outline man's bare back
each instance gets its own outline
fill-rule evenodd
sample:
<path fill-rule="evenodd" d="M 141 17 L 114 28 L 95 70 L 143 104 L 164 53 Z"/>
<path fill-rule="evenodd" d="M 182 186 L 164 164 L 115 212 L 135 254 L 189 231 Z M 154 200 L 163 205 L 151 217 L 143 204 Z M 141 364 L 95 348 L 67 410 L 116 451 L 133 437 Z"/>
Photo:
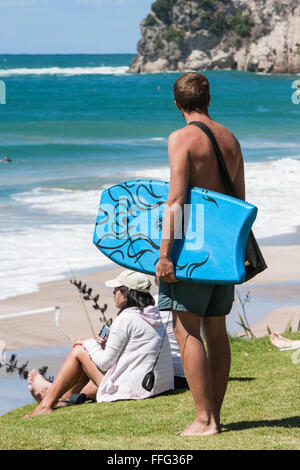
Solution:
<path fill-rule="evenodd" d="M 189 185 L 224 193 L 224 188 L 220 174 L 218 163 L 212 144 L 206 135 L 197 127 L 190 124 L 185 127 L 175 131 L 169 136 L 169 144 L 171 148 L 176 148 L 181 152 L 186 152 L 189 159 Z M 205 115 L 197 113 L 192 113 L 188 120 L 189 122 L 196 121 L 201 121 L 209 127 L 215 136 L 221 150 L 231 178 L 234 183 L 239 198 L 245 200 L 244 167 L 243 158 L 239 142 L 230 130 Z M 176 154 L 172 151 L 169 158 L 176 158 Z"/>

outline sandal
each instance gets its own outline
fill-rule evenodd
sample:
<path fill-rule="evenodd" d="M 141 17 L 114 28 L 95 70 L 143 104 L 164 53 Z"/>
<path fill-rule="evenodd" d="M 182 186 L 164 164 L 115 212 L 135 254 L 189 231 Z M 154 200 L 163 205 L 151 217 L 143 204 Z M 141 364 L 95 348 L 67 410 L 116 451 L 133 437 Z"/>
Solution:
<path fill-rule="evenodd" d="M 65 403 L 62 405 L 53 407 L 53 409 L 57 409 L 62 408 L 68 406 L 79 405 L 85 403 L 92 403 L 96 401 L 94 400 L 89 398 L 83 393 L 79 393 L 81 394 L 72 394 L 69 398 L 68 400 L 64 399 L 58 400 L 57 404 L 58 403 Z"/>

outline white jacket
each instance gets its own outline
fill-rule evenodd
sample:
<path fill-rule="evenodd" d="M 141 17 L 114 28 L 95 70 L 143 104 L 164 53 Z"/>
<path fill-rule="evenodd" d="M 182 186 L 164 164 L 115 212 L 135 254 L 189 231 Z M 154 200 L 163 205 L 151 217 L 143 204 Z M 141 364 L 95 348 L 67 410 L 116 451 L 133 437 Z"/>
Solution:
<path fill-rule="evenodd" d="M 86 340 L 83 345 L 89 354 L 92 360 L 100 370 L 106 373 L 97 391 L 97 402 L 106 402 L 124 399 L 143 399 L 174 388 L 174 372 L 168 335 L 166 334 L 157 364 L 154 369 L 155 381 L 153 389 L 149 392 L 142 387 L 143 378 L 152 368 L 159 352 L 164 334 L 165 327 L 161 319 L 159 311 L 156 306 L 149 306 L 142 310 L 133 307 L 126 309 L 117 316 L 111 326 L 105 349 L 100 346 L 95 339 Z"/>
<path fill-rule="evenodd" d="M 179 346 L 175 337 L 173 326 L 173 317 L 172 312 L 168 311 L 160 311 L 160 315 L 164 324 L 167 328 L 167 332 L 170 345 L 173 364 L 174 372 L 174 376 L 185 378 L 185 375 L 181 358 Z M 158 295 L 153 295 L 156 305 L 158 304 Z"/>

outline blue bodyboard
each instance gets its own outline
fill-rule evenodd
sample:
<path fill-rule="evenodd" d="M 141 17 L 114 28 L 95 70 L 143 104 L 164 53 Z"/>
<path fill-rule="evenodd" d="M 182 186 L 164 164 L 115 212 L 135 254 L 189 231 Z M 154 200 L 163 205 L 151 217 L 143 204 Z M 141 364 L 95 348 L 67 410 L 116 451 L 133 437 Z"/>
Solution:
<path fill-rule="evenodd" d="M 189 187 L 185 206 L 181 215 L 182 219 L 181 230 L 176 233 L 172 253 L 176 278 L 185 281 L 224 284 L 238 284 L 244 282 L 246 274 L 245 269 L 245 249 L 250 230 L 257 214 L 257 207 L 236 198 L 197 187 Z M 155 275 L 162 235 L 162 223 L 169 191 L 169 182 L 150 180 L 134 180 L 115 185 L 103 191 L 101 197 L 94 233 L 93 242 L 100 251 L 114 262 L 126 268 L 152 275 Z"/>

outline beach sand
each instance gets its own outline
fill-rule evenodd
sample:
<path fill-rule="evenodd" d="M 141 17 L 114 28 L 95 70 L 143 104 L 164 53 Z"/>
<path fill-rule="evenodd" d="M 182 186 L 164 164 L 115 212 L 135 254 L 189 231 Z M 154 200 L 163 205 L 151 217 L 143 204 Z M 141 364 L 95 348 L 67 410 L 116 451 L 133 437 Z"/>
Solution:
<path fill-rule="evenodd" d="M 101 312 L 92 307 L 93 302 L 84 300 L 75 286 L 70 283 L 70 277 L 64 280 L 40 284 L 38 292 L 8 298 L 0 302 L 0 326 L 2 315 L 12 313 L 23 312 L 55 306 L 60 306 L 59 322 L 60 330 L 55 326 L 54 312 L 22 316 L 12 320 L 13 328 L 8 321 L 4 320 L 5 324 L 5 341 L 7 350 L 21 349 L 31 347 L 45 347 L 71 345 L 73 340 L 92 337 L 100 331 L 102 323 L 99 319 Z M 98 304 L 101 307 L 107 304 L 105 315 L 107 319 L 115 317 L 117 312 L 113 299 L 112 289 L 105 286 L 105 280 L 113 278 L 124 269 L 112 264 L 112 268 L 104 269 L 88 274 L 83 275 L 75 273 L 74 277 L 77 281 L 81 280 L 82 285 L 86 284 L 88 288 L 93 288 L 92 296 L 99 294 Z M 65 336 L 71 337 L 72 342 Z M 91 329 L 89 319 L 92 325 Z"/>
<path fill-rule="evenodd" d="M 256 337 L 262 337 L 267 335 L 267 325 L 272 332 L 277 332 L 282 333 L 285 329 L 289 321 L 291 321 L 291 326 L 294 331 L 299 327 L 300 317 L 300 245 L 293 245 L 279 246 L 260 246 L 268 267 L 269 268 L 245 284 L 245 286 L 249 286 L 249 290 L 255 286 L 261 286 L 267 295 L 272 298 L 287 304 L 286 306 L 270 310 L 264 318 L 250 327 Z M 289 304 L 294 303 L 294 305 Z"/>
<path fill-rule="evenodd" d="M 0 302 L 0 330 L 8 350 L 14 350 L 35 347 L 45 347 L 71 345 L 73 340 L 81 338 L 91 337 L 100 330 L 101 324 L 99 320 L 100 312 L 92 308 L 92 301 L 83 301 L 76 287 L 68 279 L 40 284 L 39 291 L 6 299 Z M 285 246 L 262 246 L 262 251 L 268 265 L 268 269 L 247 283 L 242 285 L 243 290 L 252 291 L 259 288 L 260 295 L 264 294 L 270 298 L 269 309 L 260 320 L 253 325 L 248 317 L 251 327 L 256 336 L 265 336 L 267 324 L 272 331 L 282 332 L 291 318 L 293 329 L 297 328 L 300 318 L 300 284 L 300 245 L 287 245 Z M 125 268 L 112 264 L 111 266 L 88 274 L 75 274 L 75 278 L 93 289 L 92 295 L 101 294 L 98 302 L 101 307 L 106 303 L 108 307 L 104 315 L 108 318 L 114 318 L 117 312 L 113 301 L 112 290 L 104 285 L 105 280 L 113 278 Z M 62 331 L 55 326 L 54 317 L 54 312 L 24 316 L 16 318 L 12 321 L 1 320 L 1 316 L 14 313 L 46 308 L 53 306 L 60 306 L 59 324 Z M 252 303 L 251 308 L 259 312 L 260 306 Z M 157 289 L 153 282 L 152 294 L 157 294 Z M 86 311 L 91 321 L 94 330 L 90 327 Z M 279 301 L 281 308 L 275 308 Z M 271 304 L 274 296 L 274 305 Z"/>

